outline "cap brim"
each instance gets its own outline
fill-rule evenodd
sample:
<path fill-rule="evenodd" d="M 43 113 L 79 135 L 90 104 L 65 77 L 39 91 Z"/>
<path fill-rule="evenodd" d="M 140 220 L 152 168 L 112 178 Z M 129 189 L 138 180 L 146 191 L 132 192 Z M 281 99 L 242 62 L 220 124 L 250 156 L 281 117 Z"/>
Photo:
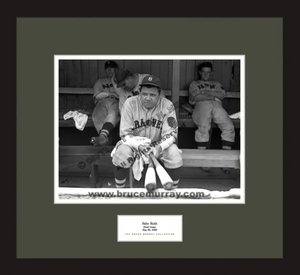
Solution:
<path fill-rule="evenodd" d="M 141 88 L 143 86 L 151 86 L 161 88 L 161 86 L 157 84 L 155 84 L 151 82 L 152 83 L 146 83 L 140 84 Z"/>

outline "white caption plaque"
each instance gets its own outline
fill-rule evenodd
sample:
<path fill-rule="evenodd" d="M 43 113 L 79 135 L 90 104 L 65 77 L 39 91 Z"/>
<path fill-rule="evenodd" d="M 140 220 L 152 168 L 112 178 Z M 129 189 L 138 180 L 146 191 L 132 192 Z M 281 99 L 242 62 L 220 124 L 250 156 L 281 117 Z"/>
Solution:
<path fill-rule="evenodd" d="M 118 242 L 182 242 L 182 215 L 118 215 L 118 221 L 117 219 L 118 227 Z"/>

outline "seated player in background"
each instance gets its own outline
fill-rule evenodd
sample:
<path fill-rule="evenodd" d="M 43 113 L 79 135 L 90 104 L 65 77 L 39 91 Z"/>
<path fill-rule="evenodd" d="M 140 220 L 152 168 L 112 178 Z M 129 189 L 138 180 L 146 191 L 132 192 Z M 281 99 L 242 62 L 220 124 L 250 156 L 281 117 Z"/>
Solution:
<path fill-rule="evenodd" d="M 98 79 L 94 86 L 94 94 L 93 96 L 95 104 L 95 107 L 93 111 L 92 118 L 95 127 L 99 136 L 95 137 L 92 137 L 91 142 L 95 146 L 105 145 L 109 143 L 109 135 L 120 120 L 119 103 L 119 97 L 114 87 L 112 82 L 112 78 L 116 72 L 118 68 L 117 64 L 113 61 L 107 61 L 104 66 L 105 70 L 106 76 L 105 78 Z"/>
<path fill-rule="evenodd" d="M 222 145 L 222 149 L 231 149 L 235 140 L 235 131 L 234 126 L 229 116 L 226 111 L 222 106 L 222 101 L 225 96 L 225 91 L 219 82 L 211 81 L 210 77 L 212 73 L 212 64 L 209 62 L 203 62 L 199 67 L 200 80 L 194 81 L 189 85 L 189 103 L 193 106 L 195 106 L 193 111 L 192 118 L 198 128 L 195 133 L 195 139 L 198 149 L 206 149 L 209 141 L 209 133 L 212 121 L 217 124 L 221 131 Z"/>

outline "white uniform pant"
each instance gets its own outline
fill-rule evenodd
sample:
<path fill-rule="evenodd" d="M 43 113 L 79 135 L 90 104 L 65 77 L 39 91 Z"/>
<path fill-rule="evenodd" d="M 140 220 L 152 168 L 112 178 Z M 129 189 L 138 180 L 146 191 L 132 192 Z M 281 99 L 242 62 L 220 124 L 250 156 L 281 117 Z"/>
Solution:
<path fill-rule="evenodd" d="M 104 124 L 104 123 L 108 122 L 112 123 L 115 128 L 116 124 L 120 121 L 119 105 L 119 101 L 113 98 L 104 98 L 106 99 L 102 99 L 97 102 L 92 115 L 92 119 L 94 123 L 94 125 L 98 133 L 102 128 Z"/>
<path fill-rule="evenodd" d="M 223 107 L 221 102 L 212 100 L 206 100 L 204 101 L 197 102 L 195 107 L 193 111 L 192 117 L 194 122 L 198 128 L 195 133 L 195 141 L 199 143 L 204 143 L 209 141 L 209 132 L 211 128 L 211 122 L 216 123 L 222 132 L 221 137 L 223 141 L 234 142 L 235 138 L 235 131 L 234 126 L 229 116 Z"/>
<path fill-rule="evenodd" d="M 172 169 L 178 168 L 182 166 L 183 164 L 182 155 L 181 150 L 179 150 L 176 144 L 173 144 L 168 147 L 168 148 L 161 152 L 159 156 L 158 157 L 163 163 L 165 168 Z"/>

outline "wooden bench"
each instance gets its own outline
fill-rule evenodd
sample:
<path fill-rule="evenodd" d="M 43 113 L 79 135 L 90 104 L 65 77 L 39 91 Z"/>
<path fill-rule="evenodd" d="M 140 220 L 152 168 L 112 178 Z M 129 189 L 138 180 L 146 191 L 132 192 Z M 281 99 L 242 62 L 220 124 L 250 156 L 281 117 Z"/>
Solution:
<path fill-rule="evenodd" d="M 75 95 L 90 96 L 92 101 L 92 96 L 94 92 L 93 88 L 59 88 L 59 95 Z M 195 128 L 197 127 L 193 121 L 191 115 L 180 115 L 178 111 L 178 127 L 183 128 Z M 71 118 L 67 120 L 63 120 L 63 115 L 71 110 L 64 108 L 65 109 L 60 108 L 59 113 L 59 127 L 75 127 L 75 121 Z M 89 105 L 88 109 L 85 110 L 88 116 L 88 120 L 85 127 L 94 127 L 94 124 L 92 120 L 92 116 L 93 108 Z M 228 91 L 230 92 L 226 92 L 225 98 L 232 98 L 240 99 L 240 92 L 232 92 Z M 188 90 L 179 90 L 179 97 L 188 97 Z M 240 129 L 240 119 L 232 119 L 235 128 Z M 169 98 L 172 94 L 172 90 L 164 90 L 165 95 Z M 218 126 L 214 123 L 212 123 L 212 128 L 211 127 L 210 137 L 212 134 L 212 129 Z M 78 109 L 83 108 L 79 103 Z M 174 106 L 177 108 L 178 110 L 178 106 Z M 230 115 L 233 113 L 229 113 Z"/>
<path fill-rule="evenodd" d="M 63 170 L 65 165 L 81 165 L 82 167 L 90 169 L 90 181 L 93 187 L 96 187 L 99 177 L 99 165 L 104 165 L 111 161 L 110 153 L 114 146 L 106 147 L 82 146 L 59 146 L 59 159 L 60 169 Z M 240 169 L 240 150 L 214 150 L 182 149 L 183 167 L 216 167 L 220 168 L 224 167 L 231 168 Z M 130 168 L 129 177 L 129 186 L 132 187 L 133 183 L 133 176 Z"/>
<path fill-rule="evenodd" d="M 94 92 L 93 88 L 59 88 L 59 95 L 75 95 L 90 96 L 92 100 L 92 97 Z M 66 120 L 63 119 L 63 115 L 71 110 L 65 108 L 61 109 L 60 107 L 59 116 L 59 127 L 74 127 L 74 122 L 72 119 Z M 178 113 L 178 119 L 179 127 L 196 127 L 192 120 L 191 115 L 180 116 Z M 94 125 L 91 117 L 93 109 L 90 105 L 86 111 L 89 117 L 86 127 L 94 127 Z M 228 91 L 230 92 L 226 92 L 225 98 L 238 99 L 240 98 L 240 92 L 232 92 Z M 188 90 L 179 90 L 179 97 L 188 97 Z M 169 90 L 164 90 L 164 92 L 167 97 L 171 97 L 173 91 Z M 240 126 L 239 120 L 232 120 L 236 128 L 239 128 Z M 75 107 L 79 109 L 85 109 L 80 105 Z M 214 124 L 211 126 L 216 127 Z M 178 106 L 174 106 L 177 108 L 178 110 Z"/>
<path fill-rule="evenodd" d="M 191 116 L 185 116 L 183 117 L 179 117 L 178 122 L 178 127 L 185 128 L 195 128 L 197 127 L 193 121 Z M 71 118 L 67 120 L 64 120 L 63 117 L 64 114 L 68 112 L 66 111 L 64 112 L 60 112 L 59 115 L 59 127 L 75 127 L 75 121 Z M 85 127 L 94 127 L 94 124 L 92 120 L 91 113 L 92 112 L 87 112 L 87 113 L 89 117 Z M 240 119 L 232 119 L 233 124 L 235 128 L 240 128 Z M 217 125 L 214 123 L 212 123 L 212 128 L 217 128 Z"/>
<path fill-rule="evenodd" d="M 192 119 L 191 115 L 187 115 L 185 116 L 179 116 L 178 122 L 178 126 L 184 128 L 196 128 L 196 126 Z M 63 115 L 69 111 L 65 110 L 61 110 L 59 113 L 59 127 L 75 127 L 75 123 L 73 119 L 71 118 L 67 120 L 64 120 Z M 87 110 L 86 114 L 88 115 L 88 119 L 87 123 L 85 127 L 94 127 L 94 124 L 92 120 L 92 112 L 91 110 Z M 240 119 L 232 119 L 232 121 L 234 125 L 235 128 L 240 128 Z M 212 123 L 212 128 L 216 128 L 218 126 L 214 123 Z"/>

